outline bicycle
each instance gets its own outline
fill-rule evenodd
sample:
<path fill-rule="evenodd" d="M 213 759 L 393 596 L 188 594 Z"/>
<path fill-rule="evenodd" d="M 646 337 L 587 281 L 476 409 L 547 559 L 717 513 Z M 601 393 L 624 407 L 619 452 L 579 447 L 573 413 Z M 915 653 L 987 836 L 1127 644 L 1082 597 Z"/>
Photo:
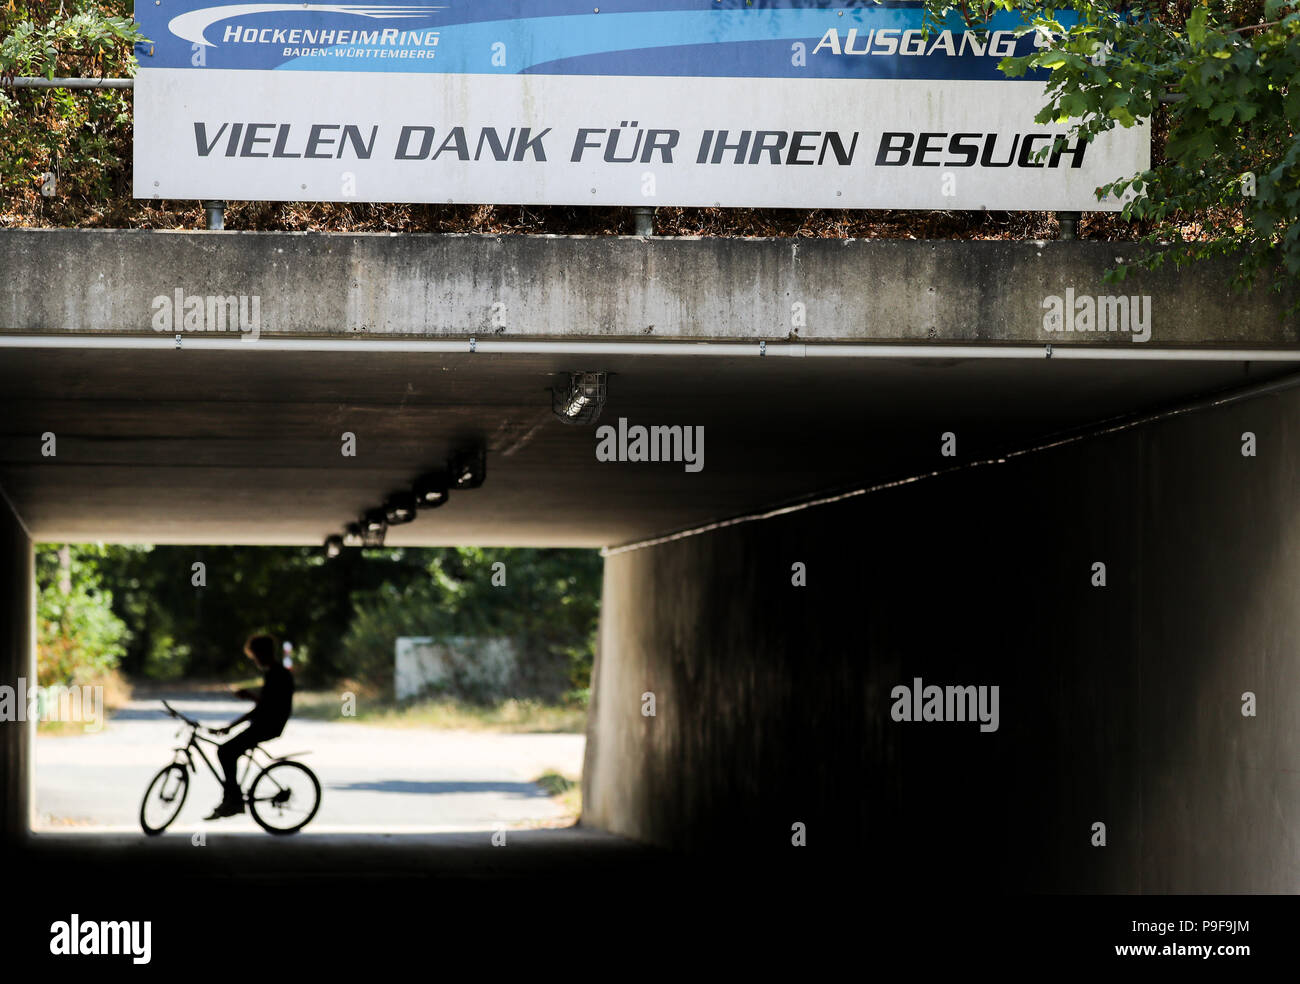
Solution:
<path fill-rule="evenodd" d="M 319 780 L 307 766 L 292 759 L 303 753 L 274 757 L 256 744 L 240 758 L 244 768 L 238 776 L 241 792 L 253 818 L 262 828 L 272 834 L 285 835 L 298 832 L 314 817 L 320 806 L 321 790 Z M 212 734 L 217 732 L 175 710 L 165 699 L 162 703 L 169 715 L 179 720 L 190 729 L 185 745 L 176 748 L 173 761 L 155 775 L 146 791 L 140 810 L 140 823 L 146 835 L 154 836 L 163 832 L 178 816 L 187 796 L 191 772 L 197 771 L 192 752 L 196 753 L 220 784 L 224 780 L 202 749 L 200 741 L 216 746 L 221 743 L 198 733 L 202 731 Z M 245 781 L 254 767 L 261 768 L 244 793 Z M 151 805 L 161 805 L 161 814 L 155 818 L 151 813 Z M 259 753 L 267 760 L 259 766 L 254 753 Z M 150 803 L 156 792 L 156 802 Z"/>

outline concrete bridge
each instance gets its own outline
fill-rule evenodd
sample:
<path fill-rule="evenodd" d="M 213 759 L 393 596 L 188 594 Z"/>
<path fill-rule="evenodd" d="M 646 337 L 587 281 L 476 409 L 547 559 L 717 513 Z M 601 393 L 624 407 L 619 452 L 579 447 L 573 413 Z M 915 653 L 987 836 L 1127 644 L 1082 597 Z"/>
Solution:
<path fill-rule="evenodd" d="M 52 231 L 0 232 L 0 618 L 3 679 L 33 675 L 33 541 L 315 544 L 468 441 L 487 447 L 487 483 L 388 535 L 389 544 L 569 545 L 607 547 L 600 641 L 588 737 L 583 824 L 688 858 L 738 855 L 758 866 L 843 865 L 902 891 L 1293 893 L 1300 889 L 1300 608 L 1300 325 L 1276 293 L 1231 293 L 1224 265 L 1102 280 L 1134 247 L 1114 243 L 829 241 Z M 608 373 L 601 425 L 702 427 L 704 465 L 598 459 L 596 427 L 565 426 L 552 413 L 552 391 L 574 371 Z M 30 731 L 4 724 L 1 818 L 8 847 L 50 858 L 63 849 L 28 834 Z M 996 729 L 923 710 L 926 685 L 999 688 Z M 900 720 L 898 688 L 914 686 L 924 720 Z M 340 454 L 343 434 L 355 436 L 356 456 Z M 178 851 L 175 865 L 208 864 Z"/>

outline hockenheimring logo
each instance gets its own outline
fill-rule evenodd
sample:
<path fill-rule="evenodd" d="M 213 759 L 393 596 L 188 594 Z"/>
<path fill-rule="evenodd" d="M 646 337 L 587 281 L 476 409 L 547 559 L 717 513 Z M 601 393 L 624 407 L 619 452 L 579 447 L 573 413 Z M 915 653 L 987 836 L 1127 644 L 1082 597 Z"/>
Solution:
<path fill-rule="evenodd" d="M 177 37 L 203 47 L 216 47 L 203 35 L 206 29 L 218 21 L 257 14 L 283 12 L 308 13 L 333 13 L 377 19 L 410 18 L 422 16 L 432 11 L 447 9 L 444 5 L 403 5 L 280 3 L 255 3 L 202 8 L 179 15 L 168 22 L 168 30 Z M 233 37 L 228 32 L 223 41 L 242 40 L 276 44 L 287 43 L 274 38 L 262 38 L 262 34 L 273 34 L 272 29 L 250 30 L 252 37 L 246 38 L 241 27 Z M 294 33 L 303 34 L 301 30 L 295 29 Z M 397 43 L 386 41 L 380 43 Z"/>
<path fill-rule="evenodd" d="M 238 332 L 244 335 L 243 341 L 255 341 L 260 335 L 260 295 L 188 295 L 178 287 L 172 295 L 160 294 L 151 299 L 152 328 L 159 333 L 188 332 Z"/>

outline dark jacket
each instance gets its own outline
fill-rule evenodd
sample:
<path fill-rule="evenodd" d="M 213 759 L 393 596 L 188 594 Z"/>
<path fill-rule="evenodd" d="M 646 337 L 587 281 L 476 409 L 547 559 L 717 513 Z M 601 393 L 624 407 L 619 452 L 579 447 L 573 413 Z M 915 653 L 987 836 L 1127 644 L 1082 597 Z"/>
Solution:
<path fill-rule="evenodd" d="M 270 737 L 280 736 L 292 712 L 292 698 L 294 690 L 294 680 L 291 672 L 281 664 L 277 663 L 265 671 L 261 693 L 257 702 L 250 715 L 250 729 Z"/>

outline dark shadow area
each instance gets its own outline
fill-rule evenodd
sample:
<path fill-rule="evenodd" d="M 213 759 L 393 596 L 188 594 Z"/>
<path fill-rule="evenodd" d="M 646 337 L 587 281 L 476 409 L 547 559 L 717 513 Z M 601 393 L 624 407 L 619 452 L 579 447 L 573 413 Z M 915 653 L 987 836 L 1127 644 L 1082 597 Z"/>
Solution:
<path fill-rule="evenodd" d="M 26 886 L 24 905 L 9 928 L 43 948 L 52 918 L 151 920 L 154 968 L 193 967 L 213 917 L 244 919 L 230 954 L 210 953 L 201 960 L 233 970 L 261 958 L 295 969 L 373 968 L 394 963 L 446 968 L 541 967 L 556 960 L 626 960 L 711 962 L 723 958 L 730 969 L 755 968 L 778 955 L 851 939 L 864 918 L 865 874 L 829 856 L 809 865 L 812 855 L 778 851 L 767 858 L 722 854 L 688 857 L 580 826 L 560 829 L 507 831 L 505 846 L 493 847 L 491 831 L 418 835 L 209 835 L 200 847 L 188 836 L 39 834 L 30 836 L 14 857 L 13 877 Z M 274 933 L 243 916 L 251 905 L 263 910 Z"/>
<path fill-rule="evenodd" d="M 658 977 L 669 967 L 759 981 L 779 975 L 816 980 L 830 953 L 911 979 L 924 979 L 924 969 L 1028 966 L 1114 967 L 1107 943 L 1124 941 L 1133 918 L 1150 918 L 1150 898 L 1008 896 L 976 881 L 945 883 L 903 876 L 902 861 L 889 878 L 867 865 L 859 852 L 826 846 L 807 850 L 668 852 L 579 826 L 562 830 L 508 831 L 506 846 L 492 847 L 489 832 L 418 835 L 319 835 L 277 839 L 262 835 L 211 835 L 201 848 L 184 835 L 153 840 L 135 835 L 36 835 L 10 857 L 13 883 L 23 885 L 23 903 L 8 920 L 7 932 L 39 960 L 53 919 L 148 920 L 152 923 L 152 965 L 131 972 L 192 972 L 197 962 L 235 974 L 252 966 L 277 966 L 292 974 L 361 970 L 406 966 L 490 975 L 504 970 L 532 972 L 575 960 L 624 981 Z M 1220 911 L 1248 921 L 1264 966 L 1293 927 L 1294 899 L 1202 896 L 1159 900 L 1160 919 L 1202 919 Z M 212 918 L 242 918 L 229 951 L 210 951 L 207 934 Z M 264 913 L 262 924 L 246 914 L 252 905 Z M 1192 965 L 1179 960 L 1180 976 Z"/>
<path fill-rule="evenodd" d="M 29 835 L 20 854 L 37 866 L 77 865 L 85 872 L 113 873 L 146 879 L 156 875 L 177 876 L 176 864 L 183 864 L 184 879 L 284 876 L 383 877 L 407 878 L 420 876 L 495 877 L 534 873 L 555 867 L 578 871 L 641 864 L 669 853 L 591 828 L 575 826 L 536 830 L 507 830 L 503 846 L 493 846 L 493 830 L 419 834 L 309 833 L 279 838 L 260 832 L 221 833 L 209 830 L 200 845 L 190 833 L 164 834 L 154 839 L 131 833 L 42 833 Z"/>

